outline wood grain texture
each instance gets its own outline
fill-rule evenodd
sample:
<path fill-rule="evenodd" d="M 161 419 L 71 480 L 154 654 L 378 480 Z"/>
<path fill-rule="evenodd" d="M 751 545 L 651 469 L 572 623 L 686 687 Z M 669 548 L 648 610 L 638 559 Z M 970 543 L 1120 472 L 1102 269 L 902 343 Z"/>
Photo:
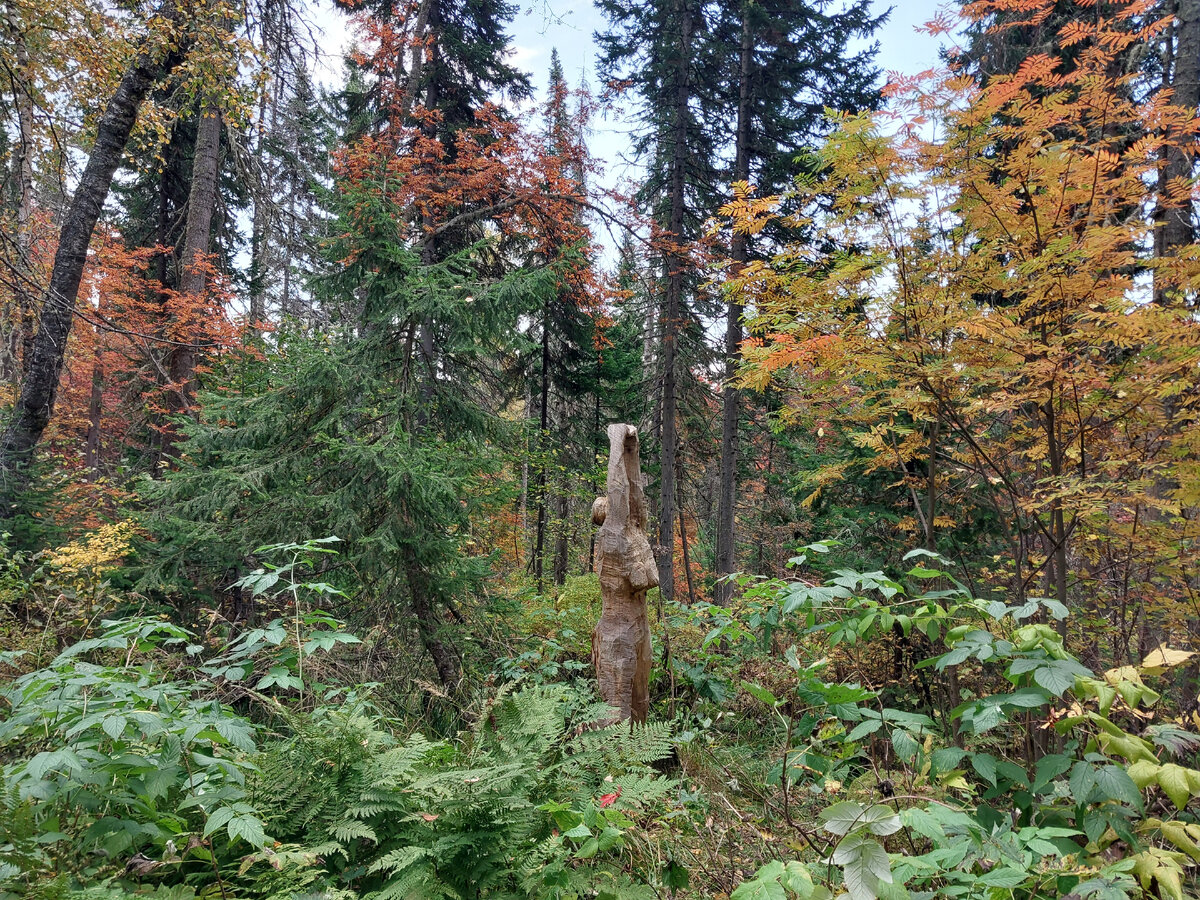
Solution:
<path fill-rule="evenodd" d="M 592 655 L 601 697 L 614 708 L 613 721 L 645 722 L 649 704 L 648 689 L 651 655 L 651 646 L 646 604 L 647 589 L 658 585 L 658 568 L 646 535 L 646 502 L 641 481 L 638 430 L 629 424 L 608 425 L 610 448 L 606 496 L 598 499 L 593 507 L 593 520 L 600 525 L 596 547 L 598 573 L 602 597 L 602 613 L 593 633 Z"/>

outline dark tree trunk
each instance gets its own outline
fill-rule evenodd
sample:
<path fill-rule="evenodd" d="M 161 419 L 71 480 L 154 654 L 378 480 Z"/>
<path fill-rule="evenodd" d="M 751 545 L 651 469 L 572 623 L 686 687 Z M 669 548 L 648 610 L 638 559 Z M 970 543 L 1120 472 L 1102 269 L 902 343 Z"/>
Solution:
<path fill-rule="evenodd" d="M 1180 247 L 1194 242 L 1193 203 L 1189 200 L 1181 201 L 1168 199 L 1166 194 L 1191 180 L 1195 155 L 1193 143 L 1182 141 L 1166 150 L 1166 164 L 1160 174 L 1160 197 L 1156 212 L 1155 257 L 1172 256 Z M 1172 64 L 1168 66 L 1170 77 L 1169 85 L 1173 92 L 1173 103 L 1195 113 L 1200 102 L 1200 0 L 1176 0 Z M 1167 287 L 1155 284 L 1155 300 L 1160 303 L 1169 302 Z"/>
<path fill-rule="evenodd" d="M 182 256 L 182 267 L 179 284 L 181 294 L 190 307 L 201 303 L 206 284 L 207 259 L 217 195 L 221 122 L 220 111 L 205 109 L 202 114 L 197 133 Z M 188 413 L 194 405 L 196 354 L 193 346 L 172 346 L 168 359 L 168 374 L 174 387 L 170 395 L 172 414 Z M 187 341 L 190 335 L 177 335 L 177 340 Z M 171 455 L 175 455 L 174 438 L 170 441 Z"/>
<path fill-rule="evenodd" d="M 549 446 L 549 424 L 550 304 L 547 298 L 543 304 L 539 406 L 539 428 L 537 446 L 539 450 L 538 471 L 536 483 L 536 494 L 537 500 L 535 545 L 533 559 L 534 572 L 537 591 L 541 593 L 544 589 L 544 579 L 548 510 L 548 481 L 547 477 Z"/>
<path fill-rule="evenodd" d="M 569 552 L 569 538 L 568 527 L 570 520 L 570 498 L 565 484 L 559 484 L 557 493 L 554 499 L 555 515 L 556 515 L 553 564 L 553 580 L 555 585 L 560 587 L 564 584 L 568 568 Z"/>
<path fill-rule="evenodd" d="M 714 599 L 717 604 L 726 605 L 732 597 L 733 585 L 726 577 L 736 571 L 736 505 L 738 454 L 739 394 L 735 384 L 743 335 L 741 321 L 743 307 L 735 293 L 729 299 L 725 346 L 726 360 L 725 383 L 723 391 L 722 436 L 716 538 L 716 572 L 718 579 Z M 742 6 L 742 36 L 739 71 L 739 98 L 735 152 L 735 181 L 748 182 L 750 173 L 750 80 L 753 57 L 753 42 L 748 7 Z M 731 256 L 735 269 L 740 269 L 748 259 L 748 235 L 735 233 L 731 242 Z"/>
<path fill-rule="evenodd" d="M 413 557 L 411 550 L 405 550 L 406 563 L 405 570 L 409 588 L 411 605 L 423 645 L 429 654 L 443 686 L 452 693 L 457 690 L 461 679 L 460 666 L 457 656 L 451 646 L 442 640 L 434 604 L 430 601 L 427 580 L 422 569 Z"/>
<path fill-rule="evenodd" d="M 678 512 L 678 521 L 680 532 L 682 555 L 682 560 L 685 572 L 689 604 L 694 606 L 696 602 L 696 597 L 691 568 L 687 530 L 684 510 L 680 502 Z"/>
<path fill-rule="evenodd" d="M 677 354 L 686 264 L 682 250 L 685 206 L 685 170 L 688 163 L 688 110 L 690 99 L 690 72 L 692 28 L 692 11 L 687 0 L 676 0 L 677 19 L 680 24 L 680 44 L 675 74 L 676 90 L 671 133 L 673 144 L 670 166 L 670 213 L 667 239 L 673 244 L 666 255 L 666 280 L 662 329 L 663 378 L 661 411 L 662 422 L 660 469 L 658 559 L 660 595 L 666 602 L 674 598 L 674 567 L 675 473 L 678 451 L 677 411 L 678 405 L 676 377 Z"/>
<path fill-rule="evenodd" d="M 267 160 L 266 136 L 277 134 L 279 97 L 283 89 L 282 79 L 276 77 L 271 91 L 270 122 L 269 131 L 266 126 L 267 96 L 264 90 L 259 109 L 260 134 L 257 151 L 262 176 L 255 193 L 251 238 L 251 264 L 249 282 L 249 314 L 250 333 L 257 334 L 257 325 L 266 319 L 266 292 L 272 238 L 278 226 L 278 214 L 275 205 L 275 165 Z M 278 51 L 275 65 L 280 64 Z"/>
<path fill-rule="evenodd" d="M 1051 502 L 1050 540 L 1052 545 L 1048 548 L 1052 563 L 1051 577 L 1056 600 L 1066 607 L 1068 582 L 1067 563 L 1067 543 L 1069 535 L 1060 498 L 1056 497 Z M 1047 456 L 1055 483 L 1060 483 L 1064 473 L 1062 450 L 1059 435 L 1057 413 L 1052 396 L 1046 403 L 1044 409 L 1045 422 L 1044 427 L 1047 443 Z M 1067 638 L 1066 619 L 1059 619 L 1057 625 L 1060 636 Z"/>
<path fill-rule="evenodd" d="M 600 446 L 597 442 L 600 432 L 601 406 L 598 377 L 594 396 L 593 447 L 593 461 L 598 466 L 600 459 Z M 590 542 L 587 572 L 595 572 L 596 533 L 593 533 Z M 596 369 L 599 371 L 599 364 Z"/>
<path fill-rule="evenodd" d="M 10 73 L 18 125 L 14 164 L 17 186 L 15 259 L 12 273 L 14 303 L 13 316 L 4 326 L 10 330 L 5 339 L 2 377 L 17 386 L 31 362 L 34 333 L 34 316 L 33 275 L 31 263 L 33 199 L 33 161 L 34 115 L 30 61 L 28 47 L 11 12 L 5 22 L 7 36 L 12 44 L 17 65 Z"/>
<path fill-rule="evenodd" d="M 88 411 L 88 427 L 85 441 L 84 460 L 87 480 L 92 483 L 99 479 L 101 472 L 100 460 L 102 436 L 101 432 L 103 404 L 103 366 L 98 352 L 93 368 Z"/>
<path fill-rule="evenodd" d="M 99 123 L 93 149 L 63 222 L 49 284 L 42 303 L 38 328 L 22 389 L 0 447 L 0 518 L 11 517 L 15 512 L 14 504 L 24 485 L 33 453 L 52 414 L 90 240 L 106 199 L 142 102 L 157 79 L 174 68 L 185 56 L 181 48 L 161 57 L 146 51 L 139 54 L 124 74 Z"/>
<path fill-rule="evenodd" d="M 931 427 L 928 448 L 928 456 L 926 479 L 926 512 L 924 517 L 925 533 L 925 548 L 933 552 L 937 552 L 936 520 L 938 480 L 937 453 L 941 421 L 940 416 L 934 420 Z"/>

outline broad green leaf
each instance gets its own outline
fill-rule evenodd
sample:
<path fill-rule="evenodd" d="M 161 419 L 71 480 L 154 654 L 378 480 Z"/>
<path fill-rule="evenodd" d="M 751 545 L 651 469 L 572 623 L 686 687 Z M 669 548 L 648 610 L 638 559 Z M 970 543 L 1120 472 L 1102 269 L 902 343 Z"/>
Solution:
<path fill-rule="evenodd" d="M 1030 876 L 1027 872 L 1017 869 L 1006 867 L 1001 867 L 992 870 L 979 877 L 979 883 L 1001 888 L 1013 888 L 1023 883 Z"/>
<path fill-rule="evenodd" d="M 217 810 L 208 818 L 203 834 L 206 837 L 210 835 L 230 821 L 234 815 L 234 810 L 229 807 L 222 807 Z"/>
<path fill-rule="evenodd" d="M 971 755 L 971 762 L 972 766 L 978 775 L 994 787 L 997 783 L 996 772 L 997 761 L 995 757 L 989 754 L 981 753 L 975 753 Z"/>
<path fill-rule="evenodd" d="M 1159 830 L 1174 845 L 1189 856 L 1195 861 L 1200 862 L 1200 844 L 1197 844 L 1196 837 L 1189 830 L 1200 831 L 1195 825 L 1189 826 L 1177 820 L 1160 822 Z"/>
<path fill-rule="evenodd" d="M 1187 769 L 1176 764 L 1169 763 L 1163 765 L 1157 774 L 1157 781 L 1159 785 L 1172 801 L 1178 809 L 1182 810 L 1191 798 L 1193 793 Z"/>
<path fill-rule="evenodd" d="M 1134 856 L 1134 871 L 1145 891 L 1150 892 L 1157 883 L 1158 895 L 1165 900 L 1185 900 L 1182 885 L 1183 872 L 1181 864 L 1187 858 L 1181 853 L 1151 847 Z"/>
<path fill-rule="evenodd" d="M 1033 791 L 1038 791 L 1059 776 L 1067 772 L 1071 768 L 1072 762 L 1071 758 L 1061 754 L 1051 754 L 1041 758 L 1036 764 L 1034 780 L 1032 786 Z"/>
<path fill-rule="evenodd" d="M 102 728 L 107 735 L 115 741 L 120 739 L 123 735 L 127 725 L 127 720 L 125 716 L 119 715 L 112 715 L 104 718 L 101 723 Z"/>
<path fill-rule="evenodd" d="M 785 888 L 780 883 L 780 878 L 785 874 L 785 867 L 783 863 L 778 861 L 773 861 L 766 864 L 759 869 L 752 880 L 741 883 L 730 895 L 730 900 L 787 900 L 787 894 Z"/>
<path fill-rule="evenodd" d="M 1159 764 L 1143 759 L 1139 759 L 1126 768 L 1127 773 L 1139 789 L 1143 789 L 1156 782 L 1161 768 Z"/>
<path fill-rule="evenodd" d="M 1060 696 L 1073 687 L 1077 676 L 1090 676 L 1092 672 L 1073 660 L 1046 660 L 1043 665 L 1034 670 L 1033 675 L 1034 682 L 1056 696 Z"/>
<path fill-rule="evenodd" d="M 1079 761 L 1073 767 L 1070 778 L 1071 795 L 1078 804 L 1084 804 L 1089 803 L 1096 784 L 1096 767 L 1089 762 Z"/>
<path fill-rule="evenodd" d="M 785 864 L 783 873 L 780 877 L 781 884 L 797 896 L 797 900 L 810 900 L 814 892 L 814 884 L 808 867 L 798 861 L 790 861 Z"/>
<path fill-rule="evenodd" d="M 1107 765 L 1097 769 L 1095 783 L 1097 788 L 1106 799 L 1115 800 L 1126 803 L 1140 810 L 1141 806 L 1141 794 L 1137 785 L 1125 770 L 1115 765 Z"/>
<path fill-rule="evenodd" d="M 825 830 L 836 835 L 845 835 L 860 824 L 865 810 L 860 804 L 850 801 L 843 801 L 826 808 L 819 815 L 823 822 Z"/>
<path fill-rule="evenodd" d="M 875 840 L 858 834 L 852 834 L 842 840 L 834 852 L 832 861 L 842 867 L 847 889 L 852 900 L 873 900 L 878 896 L 877 885 L 880 881 L 891 883 L 892 879 L 888 855 L 882 846 Z"/>
<path fill-rule="evenodd" d="M 895 833 L 902 827 L 900 817 L 897 812 L 890 807 L 882 804 L 876 804 L 866 809 L 860 820 L 861 824 L 866 825 L 871 833 L 880 836 L 885 836 Z"/>
<path fill-rule="evenodd" d="M 880 719 L 869 719 L 860 723 L 846 735 L 846 740 L 853 742 L 859 741 L 868 736 L 880 730 L 884 722 Z"/>
<path fill-rule="evenodd" d="M 262 821 L 256 816 L 251 814 L 242 814 L 231 818 L 226 829 L 232 842 L 240 838 L 256 848 L 261 848 L 267 841 Z"/>
<path fill-rule="evenodd" d="M 761 702 L 771 706 L 776 706 L 779 702 L 775 695 L 767 689 L 751 682 L 743 681 L 742 686 L 745 690 Z"/>
<path fill-rule="evenodd" d="M 902 729 L 894 729 L 891 734 L 892 742 L 898 758 L 910 763 L 915 761 L 920 750 L 920 745 L 908 732 Z"/>
<path fill-rule="evenodd" d="M 1050 613 L 1052 617 L 1059 621 L 1067 618 L 1069 614 L 1068 608 L 1064 604 L 1057 600 L 1052 598 L 1041 598 L 1040 602 Z"/>
<path fill-rule="evenodd" d="M 937 818 L 925 809 L 918 807 L 911 807 L 903 811 L 902 818 L 909 828 L 937 843 L 945 840 L 946 836 L 944 828 Z"/>

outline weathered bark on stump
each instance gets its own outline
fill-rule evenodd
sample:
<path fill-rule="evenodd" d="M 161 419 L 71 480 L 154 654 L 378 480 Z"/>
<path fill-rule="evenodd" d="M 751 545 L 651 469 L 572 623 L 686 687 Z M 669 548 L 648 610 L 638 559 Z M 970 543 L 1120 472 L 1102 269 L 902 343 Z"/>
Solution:
<path fill-rule="evenodd" d="M 614 722 L 628 719 L 640 723 L 646 721 L 649 704 L 648 688 L 651 657 L 650 635 L 646 604 L 647 590 L 659 584 L 657 565 L 645 532 L 647 515 L 641 477 L 637 428 L 626 424 L 608 425 L 610 448 L 606 496 L 597 499 L 593 506 L 593 521 L 600 526 L 596 541 L 596 568 L 602 593 L 602 613 L 593 633 L 592 655 L 601 697 L 614 709 Z"/>

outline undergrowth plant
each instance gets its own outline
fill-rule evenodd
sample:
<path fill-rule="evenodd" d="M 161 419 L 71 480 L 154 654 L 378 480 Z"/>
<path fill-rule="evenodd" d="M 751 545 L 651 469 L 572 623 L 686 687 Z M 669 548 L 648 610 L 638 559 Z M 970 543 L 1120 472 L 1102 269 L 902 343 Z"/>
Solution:
<path fill-rule="evenodd" d="M 656 896 L 624 870 L 631 861 L 630 829 L 649 826 L 673 805 L 677 787 L 650 766 L 670 752 L 674 738 L 668 725 L 588 727 L 604 717 L 604 706 L 563 685 L 542 685 L 501 694 L 486 704 L 473 728 L 457 746 L 415 734 L 401 740 L 363 707 L 320 710 L 298 726 L 294 736 L 260 759 L 253 792 L 258 807 L 275 810 L 268 825 L 284 845 L 296 878 L 329 886 L 351 886 L 358 895 L 376 898 L 473 897 L 567 898 L 587 896 L 609 898 Z"/>
<path fill-rule="evenodd" d="M 16 676 L 0 694 L 0 900 L 29 896 L 116 897 L 127 891 L 185 899 L 189 890 L 200 896 L 429 898 L 632 898 L 657 896 L 645 882 L 656 877 L 651 835 L 658 822 L 678 806 L 678 786 L 652 766 L 670 754 L 675 740 L 670 725 L 594 727 L 608 712 L 587 690 L 558 684 L 502 686 L 477 712 L 471 728 L 454 741 L 428 739 L 383 714 L 369 699 L 370 686 L 322 683 L 319 659 L 359 641 L 318 605 L 333 589 L 299 576 L 327 541 L 266 548 L 286 557 L 243 578 L 243 587 L 284 600 L 287 616 L 218 641 L 157 617 L 104 621 L 98 633 L 66 648 L 47 666 Z M 0 660 L 18 662 L 19 651 Z"/>
<path fill-rule="evenodd" d="M 820 586 L 796 581 L 753 592 L 743 615 L 722 613 L 709 637 L 712 641 L 758 639 L 774 647 L 791 638 L 782 654 L 795 676 L 784 694 L 750 682 L 742 687 L 766 706 L 779 725 L 782 750 L 769 779 L 783 826 L 797 834 L 811 857 L 768 864 L 733 892 L 733 900 L 829 897 L 842 886 L 853 900 L 913 897 L 1159 897 L 1177 900 L 1196 895 L 1189 870 L 1200 863 L 1200 826 L 1193 804 L 1200 795 L 1200 770 L 1192 765 L 1200 737 L 1158 710 L 1160 696 L 1149 683 L 1194 655 L 1160 646 L 1141 662 L 1094 674 L 1068 652 L 1053 622 L 1068 612 L 1053 600 L 1034 599 L 1017 606 L 979 600 L 943 569 L 940 557 L 920 550 L 921 559 L 899 578 L 840 570 Z M 876 640 L 894 630 L 937 636 L 937 649 L 920 666 L 959 678 L 960 702 L 950 710 L 899 708 L 874 690 L 822 680 L 829 659 L 803 662 L 798 647 L 819 648 L 832 655 L 840 644 Z"/>

